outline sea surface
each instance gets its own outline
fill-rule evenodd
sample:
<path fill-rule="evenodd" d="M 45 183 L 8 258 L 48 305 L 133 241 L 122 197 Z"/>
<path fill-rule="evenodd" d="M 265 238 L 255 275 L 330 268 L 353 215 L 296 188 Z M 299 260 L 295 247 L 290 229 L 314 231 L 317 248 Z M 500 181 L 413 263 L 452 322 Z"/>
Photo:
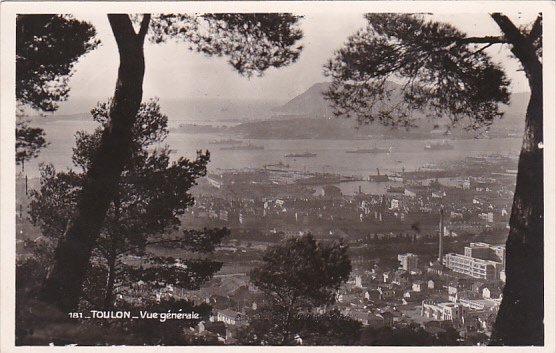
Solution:
<path fill-rule="evenodd" d="M 197 150 L 210 150 L 211 160 L 209 164 L 209 173 L 217 173 L 222 170 L 252 168 L 259 168 L 269 164 L 283 163 L 289 165 L 290 169 L 309 172 L 324 172 L 365 178 L 369 175 L 377 173 L 377 167 L 381 174 L 405 171 L 413 171 L 423 167 L 432 169 L 436 165 L 448 162 L 456 163 L 466 157 L 494 154 L 509 156 L 518 156 L 521 144 L 521 138 L 453 140 L 454 150 L 428 151 L 423 148 L 433 140 L 397 140 L 375 139 L 367 141 L 363 140 L 295 140 L 261 139 L 244 140 L 244 144 L 264 146 L 263 150 L 222 150 L 223 145 L 214 145 L 209 142 L 230 138 L 241 139 L 237 136 L 218 134 L 191 134 L 172 131 L 164 143 L 171 147 L 173 159 L 182 156 L 194 158 Z M 61 170 L 72 167 L 71 156 L 75 141 L 74 134 L 79 130 L 91 131 L 98 125 L 94 122 L 72 121 L 54 121 L 39 125 L 45 130 L 49 146 L 40 153 L 39 157 L 25 164 L 25 172 L 29 178 L 39 177 L 39 163 L 52 163 L 56 169 Z M 384 190 L 392 183 L 362 183 L 355 182 L 340 184 L 344 193 L 356 192 L 361 184 L 363 193 Z M 346 153 L 347 150 L 370 148 L 375 147 L 392 148 L 392 153 L 365 154 Z M 286 158 L 287 153 L 315 152 L 317 157 L 305 158 Z"/>

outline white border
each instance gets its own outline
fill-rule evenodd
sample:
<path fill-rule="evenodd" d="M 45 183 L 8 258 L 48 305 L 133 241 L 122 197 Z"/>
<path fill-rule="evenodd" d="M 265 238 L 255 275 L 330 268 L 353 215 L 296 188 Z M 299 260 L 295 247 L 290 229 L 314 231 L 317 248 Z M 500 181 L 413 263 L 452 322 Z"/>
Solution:
<path fill-rule="evenodd" d="M 344 351 L 363 352 L 374 350 L 397 352 L 413 351 L 420 352 L 439 351 L 484 352 L 510 352 L 515 351 L 556 352 L 555 331 L 555 291 L 556 217 L 555 196 L 556 192 L 555 105 L 555 62 L 555 2 L 551 1 L 389 1 L 355 1 L 282 2 L 278 1 L 262 2 L 223 2 L 33 2 L 0 2 L 0 32 L 1 36 L 0 65 L 1 89 L 0 112 L 0 232 L 0 291 L 1 333 L 0 352 L 52 351 L 67 350 L 67 347 L 14 347 L 15 300 L 13 293 L 15 285 L 15 165 L 15 137 L 13 133 L 15 126 L 15 42 L 14 37 L 16 13 L 72 13 L 76 14 L 95 12 L 127 13 L 194 12 L 257 12 L 330 13 L 403 12 L 468 13 L 538 11 L 543 12 L 544 34 L 543 56 L 544 70 L 545 204 L 545 347 L 449 347 L 445 348 L 411 347 L 295 347 L 296 352 L 317 351 L 321 352 Z M 159 347 L 155 348 L 171 352 L 189 352 L 202 350 L 208 352 L 220 352 L 224 350 L 232 352 L 259 351 L 262 347 L 222 347 L 218 346 L 198 347 Z M 96 351 L 119 351 L 152 352 L 153 347 L 73 347 L 69 349 Z M 265 347 L 269 351 L 281 351 L 289 348 Z"/>

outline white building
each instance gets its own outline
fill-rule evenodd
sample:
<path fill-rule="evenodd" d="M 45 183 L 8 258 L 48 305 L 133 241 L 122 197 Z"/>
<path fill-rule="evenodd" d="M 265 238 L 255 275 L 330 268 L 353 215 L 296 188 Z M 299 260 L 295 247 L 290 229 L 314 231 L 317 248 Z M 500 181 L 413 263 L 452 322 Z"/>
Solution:
<path fill-rule="evenodd" d="M 444 260 L 444 265 L 455 272 L 465 274 L 471 277 L 489 280 L 499 280 L 499 273 L 502 268 L 502 263 L 489 260 L 485 260 L 459 254 L 450 253 L 445 255 Z"/>
<path fill-rule="evenodd" d="M 433 301 L 429 300 L 424 300 L 422 304 L 421 315 L 428 318 L 432 318 L 436 320 L 448 320 L 453 321 L 462 320 L 464 316 L 468 313 L 468 308 L 462 305 L 455 303 L 451 302 L 447 302 L 437 303 Z"/>
<path fill-rule="evenodd" d="M 393 209 L 398 209 L 400 208 L 400 204 L 399 200 L 395 199 L 393 199 L 391 200 L 391 204 L 390 208 Z"/>
<path fill-rule="evenodd" d="M 399 260 L 403 269 L 404 270 L 410 272 L 416 270 L 418 266 L 418 256 L 414 254 L 410 253 L 405 253 L 407 254 L 398 254 L 398 262 Z"/>

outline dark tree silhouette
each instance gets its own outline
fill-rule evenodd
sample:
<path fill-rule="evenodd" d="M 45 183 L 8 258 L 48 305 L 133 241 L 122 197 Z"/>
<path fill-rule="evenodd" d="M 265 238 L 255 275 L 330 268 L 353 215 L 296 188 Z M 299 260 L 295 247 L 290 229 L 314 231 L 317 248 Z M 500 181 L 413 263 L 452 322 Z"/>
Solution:
<path fill-rule="evenodd" d="M 238 332 L 238 341 L 243 345 L 294 345 L 299 344 L 313 346 L 318 345 L 322 346 L 335 345 L 351 345 L 358 344 L 362 326 L 360 322 L 340 313 L 337 309 L 327 311 L 321 314 L 301 311 L 291 314 L 287 329 L 289 333 L 284 341 L 284 324 L 287 313 L 278 307 L 265 306 L 259 309 L 249 320 L 249 325 Z"/>
<path fill-rule="evenodd" d="M 356 343 L 357 345 L 374 346 L 453 346 L 458 345 L 459 334 L 454 328 L 450 327 L 444 333 L 432 334 L 428 332 L 421 326 L 415 323 L 412 323 L 407 326 L 394 328 L 385 326 L 380 328 L 368 327 L 362 329 L 360 338 Z"/>
<path fill-rule="evenodd" d="M 150 150 L 164 141 L 168 133 L 166 116 L 161 113 L 156 99 L 141 104 L 133 129 L 132 156 L 126 164 L 115 196 L 112 200 L 95 246 L 86 278 L 83 296 L 93 309 L 103 308 L 108 310 L 114 307 L 117 293 L 138 300 L 132 285 L 142 280 L 141 292 L 149 293 L 161 285 L 177 285 L 183 288 L 195 289 L 220 269 L 222 263 L 195 256 L 187 260 L 158 255 L 150 250 L 152 246 L 169 247 L 181 250 L 184 256 L 211 252 L 224 236 L 229 232 L 225 229 L 176 232 L 185 209 L 193 204 L 193 198 L 188 192 L 198 177 L 205 175 L 209 155 L 200 153 L 194 161 L 182 158 L 171 163 L 168 147 Z M 83 186 L 84 177 L 91 164 L 91 158 L 98 146 L 103 129 L 108 120 L 108 109 L 110 102 L 98 104 L 91 112 L 93 117 L 100 125 L 93 133 L 77 132 L 73 158 L 74 165 L 82 172 L 69 171 L 56 173 L 52 166 L 41 166 L 41 188 L 31 192 L 30 214 L 33 223 L 41 229 L 42 234 L 55 244 L 64 233 Z M 126 260 L 133 255 L 141 259 L 139 264 L 131 264 Z M 173 235 L 165 234 L 174 229 Z"/>
<path fill-rule="evenodd" d="M 470 37 L 448 24 L 424 20 L 422 16 L 403 14 L 366 14 L 368 26 L 349 38 L 346 44 L 325 67 L 325 73 L 334 80 L 325 95 L 330 100 L 337 115 L 357 118 L 361 123 L 378 122 L 388 125 L 411 127 L 417 115 L 448 116 L 453 123 L 467 118 L 472 129 L 487 126 L 500 114 L 499 103 L 508 103 L 508 80 L 500 67 L 493 63 L 484 50 L 493 45 L 499 44 L 508 46 L 523 68 L 529 83 L 531 95 L 525 119 L 525 131 L 519 160 L 517 181 L 510 221 L 510 232 L 507 240 L 506 281 L 503 298 L 492 339 L 492 344 L 518 345 L 542 345 L 544 341 L 543 322 L 544 315 L 543 222 L 543 147 L 542 14 L 530 26 L 518 27 L 505 15 L 492 12 L 491 17 L 501 30 L 501 36 Z M 387 104 L 391 95 L 397 95 L 397 105 Z"/>
<path fill-rule="evenodd" d="M 80 57 L 97 47 L 100 42 L 95 38 L 96 32 L 93 26 L 86 22 L 76 20 L 69 15 L 18 15 L 16 19 L 16 98 L 18 102 L 40 111 L 51 112 L 58 108 L 58 103 L 67 99 L 69 91 L 68 81 L 73 72 L 73 68 Z"/>
<path fill-rule="evenodd" d="M 29 126 L 27 121 L 19 120 L 16 124 L 16 163 L 21 164 L 24 169 L 24 163 L 29 160 L 38 156 L 39 151 L 47 145 L 45 138 L 45 134 L 42 129 Z"/>
<path fill-rule="evenodd" d="M 23 165 L 25 161 L 35 158 L 41 149 L 46 146 L 45 135 L 42 129 L 29 126 L 28 122 L 24 121 L 24 111 L 26 107 L 42 112 L 54 112 L 58 107 L 58 103 L 67 99 L 69 91 L 68 81 L 73 73 L 73 68 L 81 56 L 97 47 L 99 42 L 95 37 L 96 31 L 89 23 L 76 20 L 68 15 L 18 15 L 16 19 L 16 98 L 19 108 L 16 129 L 16 162 Z"/>
<path fill-rule="evenodd" d="M 150 28 L 152 42 L 161 42 L 172 38 L 187 42 L 191 48 L 209 55 L 228 56 L 233 67 L 241 74 L 249 76 L 254 73 L 262 74 L 266 68 L 286 65 L 296 60 L 302 47 L 293 45 L 301 36 L 301 32 L 296 26 L 298 17 L 286 14 L 189 15 L 146 15 L 131 17 L 125 14 L 109 14 L 108 18 L 119 50 L 120 63 L 114 96 L 109 108 L 109 118 L 103 131 L 98 148 L 94 151 L 77 203 L 74 215 L 63 238 L 59 241 L 55 256 L 55 263 L 47 278 L 40 296 L 43 300 L 56 306 L 64 311 L 72 310 L 77 306 L 91 253 L 95 245 L 110 203 L 114 198 L 124 166 L 130 158 L 133 141 L 132 131 L 142 97 L 142 88 L 145 66 L 143 45 Z M 138 21 L 138 32 L 134 29 L 133 20 Z"/>
<path fill-rule="evenodd" d="M 298 238 L 290 238 L 281 244 L 268 248 L 263 257 L 263 265 L 251 271 L 251 280 L 268 298 L 269 305 L 261 309 L 257 316 L 250 321 L 250 326 L 247 331 L 243 333 L 243 342 L 250 344 L 292 344 L 295 334 L 315 336 L 319 334 L 325 337 L 330 328 L 330 321 L 334 315 L 316 316 L 309 315 L 308 310 L 317 307 L 334 303 L 336 292 L 340 285 L 346 281 L 351 271 L 351 263 L 347 254 L 347 247 L 341 242 L 326 243 L 316 241 L 311 234 Z M 347 322 L 351 322 L 350 318 L 337 314 Z M 336 326 L 338 333 L 343 331 Z"/>

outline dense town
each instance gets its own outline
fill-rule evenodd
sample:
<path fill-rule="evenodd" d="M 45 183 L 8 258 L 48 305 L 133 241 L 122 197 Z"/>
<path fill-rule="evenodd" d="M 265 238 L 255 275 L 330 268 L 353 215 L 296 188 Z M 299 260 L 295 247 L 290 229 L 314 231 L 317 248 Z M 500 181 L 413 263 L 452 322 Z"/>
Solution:
<path fill-rule="evenodd" d="M 423 168 L 418 171 L 387 175 L 398 186 L 389 186 L 385 195 L 370 195 L 359 191 L 353 195 L 343 195 L 340 188 L 328 182 L 350 178 L 328 174 L 308 175 L 290 170 L 283 164 L 257 169 L 230 171 L 210 175 L 196 188 L 196 203 L 184 217 L 184 222 L 199 227 L 217 224 L 231 229 L 231 238 L 225 240 L 215 254 L 225 265 L 215 277 L 198 291 L 187 291 L 169 286 L 161 295 L 174 296 L 211 304 L 214 310 L 210 320 L 204 321 L 186 334 L 205 336 L 226 344 L 235 344 L 237 331 L 246 325 L 265 299 L 249 279 L 249 271 L 258 265 L 265 248 L 284 239 L 310 233 L 320 239 L 343 239 L 348 241 L 353 270 L 349 279 L 337 293 L 333 308 L 358 321 L 365 327 L 401 327 L 417 323 L 433 336 L 454 328 L 463 344 L 484 344 L 488 341 L 501 299 L 504 282 L 505 239 L 515 180 L 514 160 L 499 156 L 470 157 L 456 167 Z M 332 307 L 320 307 L 318 311 L 327 311 Z M 372 174 L 366 182 L 375 182 Z"/>
<path fill-rule="evenodd" d="M 488 341 L 501 299 L 504 282 L 505 239 L 515 180 L 515 160 L 497 155 L 468 157 L 462 163 L 446 166 L 427 166 L 415 171 L 371 175 L 363 178 L 322 173 L 309 173 L 290 170 L 288 165 L 281 162 L 259 168 L 209 173 L 194 190 L 195 203 L 183 217 L 182 222 L 192 228 L 221 226 L 231 229 L 231 236 L 220 244 L 214 256 L 225 265 L 201 290 L 189 290 L 169 285 L 156 293 L 156 298 L 171 297 L 211 304 L 212 310 L 211 318 L 203 321 L 183 334 L 223 344 L 235 344 L 238 330 L 247 325 L 249 319 L 266 300 L 258 288 L 250 282 L 249 272 L 260 264 L 262 255 L 268 247 L 288 238 L 311 234 L 320 240 L 343 239 L 348 244 L 352 267 L 350 279 L 338 290 L 334 307 L 319 307 L 319 312 L 334 309 L 368 327 L 401 327 L 417 323 L 433 336 L 454 328 L 463 344 L 483 344 Z M 373 195 L 358 191 L 351 195 L 344 195 L 338 185 L 356 180 L 363 183 L 389 183 L 385 193 Z M 128 296 L 140 295 L 142 288 L 139 282 Z M 20 230 L 31 231 L 18 213 Z M 161 247 L 157 250 L 169 254 L 177 250 Z M 23 188 L 22 178 L 17 186 Z"/>

